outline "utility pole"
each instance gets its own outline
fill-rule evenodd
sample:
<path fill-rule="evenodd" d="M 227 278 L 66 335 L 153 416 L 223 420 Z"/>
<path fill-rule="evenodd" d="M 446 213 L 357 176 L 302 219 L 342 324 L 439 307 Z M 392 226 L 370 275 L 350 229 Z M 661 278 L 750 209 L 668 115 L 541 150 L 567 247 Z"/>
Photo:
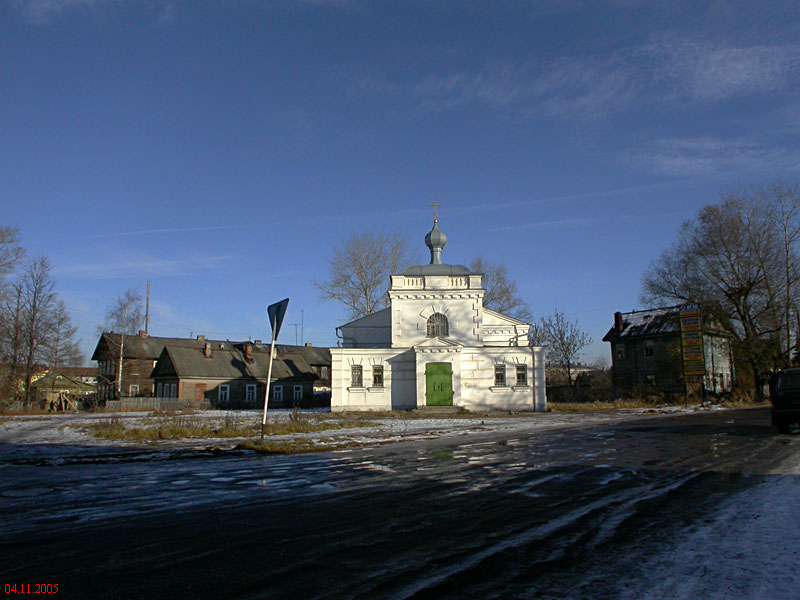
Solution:
<path fill-rule="evenodd" d="M 123 309 L 122 321 L 123 325 L 121 333 L 118 372 L 117 395 L 120 400 L 122 397 L 121 391 L 122 385 L 123 361 L 124 347 L 124 342 L 127 316 L 128 304 L 126 304 Z"/>
<path fill-rule="evenodd" d="M 146 298 L 146 304 L 145 327 L 145 334 L 149 334 L 149 315 L 150 293 L 150 281 L 147 281 Z"/>
<path fill-rule="evenodd" d="M 297 346 L 298 342 L 298 329 L 297 331 L 298 324 L 296 323 L 289 324 L 295 327 L 295 346 Z"/>
<path fill-rule="evenodd" d="M 304 338 L 304 311 L 305 310 L 301 309 L 301 335 L 300 342 L 301 340 L 301 345 L 305 345 Z"/>

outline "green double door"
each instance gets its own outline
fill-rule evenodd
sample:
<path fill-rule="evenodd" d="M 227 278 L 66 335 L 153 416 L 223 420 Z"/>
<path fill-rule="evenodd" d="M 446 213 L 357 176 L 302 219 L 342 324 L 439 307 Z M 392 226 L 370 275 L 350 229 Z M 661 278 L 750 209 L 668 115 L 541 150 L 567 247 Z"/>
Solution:
<path fill-rule="evenodd" d="M 452 406 L 453 402 L 452 367 L 451 363 L 427 363 L 425 371 L 426 381 L 426 404 L 429 406 Z"/>

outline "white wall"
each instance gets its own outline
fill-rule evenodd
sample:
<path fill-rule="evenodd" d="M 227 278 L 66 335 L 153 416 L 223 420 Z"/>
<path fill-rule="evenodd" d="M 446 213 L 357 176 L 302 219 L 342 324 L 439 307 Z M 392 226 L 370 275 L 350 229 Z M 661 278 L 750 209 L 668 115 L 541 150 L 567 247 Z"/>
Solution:
<path fill-rule="evenodd" d="M 331 348 L 332 364 L 332 386 L 331 408 L 332 412 L 340 412 L 346 410 L 387 410 L 410 409 L 416 405 L 415 388 L 415 377 L 413 351 L 405 349 L 398 350 L 386 348 L 382 349 L 355 349 Z M 351 368 L 353 364 L 361 365 L 363 374 L 363 387 L 356 388 L 351 385 Z M 381 389 L 372 385 L 372 365 L 383 365 L 384 385 Z"/>

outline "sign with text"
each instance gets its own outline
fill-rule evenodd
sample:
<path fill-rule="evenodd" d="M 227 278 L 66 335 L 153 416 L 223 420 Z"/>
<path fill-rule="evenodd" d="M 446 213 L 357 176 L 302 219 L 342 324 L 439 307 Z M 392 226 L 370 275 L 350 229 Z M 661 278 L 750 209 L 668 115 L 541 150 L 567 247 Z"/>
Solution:
<path fill-rule="evenodd" d="M 705 367 L 703 347 L 702 324 L 702 318 L 699 306 L 691 304 L 680 311 L 680 317 L 684 377 L 705 376 Z"/>

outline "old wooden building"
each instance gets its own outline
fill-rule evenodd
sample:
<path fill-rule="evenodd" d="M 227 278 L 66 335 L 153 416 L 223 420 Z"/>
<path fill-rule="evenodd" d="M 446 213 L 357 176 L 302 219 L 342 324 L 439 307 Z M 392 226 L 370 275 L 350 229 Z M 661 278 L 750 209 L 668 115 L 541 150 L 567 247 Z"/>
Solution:
<path fill-rule="evenodd" d="M 685 352 L 682 342 L 681 313 L 685 306 L 678 306 L 628 312 L 615 312 L 613 325 L 603 339 L 611 345 L 614 386 L 623 390 L 657 391 L 667 393 L 683 393 L 685 388 L 684 376 Z M 691 383 L 702 384 L 707 392 L 717 394 L 730 391 L 733 385 L 734 377 L 733 357 L 730 336 L 711 320 L 698 321 L 698 357 L 702 359 L 701 371 L 691 377 Z"/>
<path fill-rule="evenodd" d="M 259 342 L 233 342 L 226 340 L 210 340 L 201 335 L 194 338 L 184 338 L 149 336 L 142 332 L 135 336 L 125 336 L 123 341 L 119 333 L 107 332 L 101 335 L 92 357 L 98 364 L 98 400 L 102 402 L 119 397 L 153 397 L 207 400 L 213 406 L 263 406 L 268 346 Z M 293 406 L 296 400 L 302 407 L 330 403 L 324 392 L 330 389 L 330 353 L 328 349 L 309 346 L 276 345 L 276 360 L 273 367 L 273 387 L 270 405 Z M 121 394 L 117 394 L 121 349 L 123 358 L 122 365 Z M 163 356 L 164 363 L 157 365 Z"/>
<path fill-rule="evenodd" d="M 218 408 L 253 408 L 263 406 L 265 382 L 268 374 L 269 348 L 264 345 L 248 342 L 236 343 L 207 341 L 201 349 L 193 345 L 169 344 L 164 347 L 152 373 L 155 383 L 157 396 L 175 398 L 209 404 Z M 318 375 L 299 352 L 287 352 L 287 347 L 283 347 L 283 351 L 276 352 L 271 372 L 270 407 L 305 407 L 314 405 L 314 384 Z"/>

